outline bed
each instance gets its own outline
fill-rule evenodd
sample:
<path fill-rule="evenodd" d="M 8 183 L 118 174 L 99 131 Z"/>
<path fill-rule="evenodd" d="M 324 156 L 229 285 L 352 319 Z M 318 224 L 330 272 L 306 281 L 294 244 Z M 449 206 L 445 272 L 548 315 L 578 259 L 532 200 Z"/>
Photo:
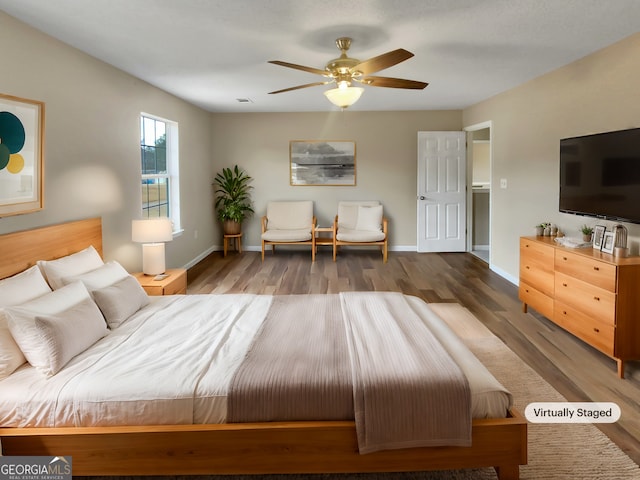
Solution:
<path fill-rule="evenodd" d="M 139 411 L 154 411 L 148 405 L 133 408 L 128 414 L 122 403 L 113 402 L 112 410 L 83 414 L 75 399 L 65 408 L 63 388 L 58 394 L 60 418 L 46 414 L 47 402 L 36 407 L 37 415 L 12 418 L 6 408 L 0 428 L 0 438 L 4 455 L 72 455 L 74 475 L 264 474 L 275 473 L 318 473 L 412 471 L 494 466 L 501 480 L 519 478 L 519 465 L 527 462 L 526 420 L 511 407 L 504 415 L 493 418 L 474 418 L 471 423 L 471 446 L 425 446 L 376 450 L 371 453 L 360 454 L 356 421 L 339 417 L 328 420 L 247 421 L 228 423 L 229 400 L 212 386 L 204 387 L 206 377 L 221 377 L 225 375 L 211 374 L 205 368 L 195 381 L 211 395 L 196 394 L 200 407 L 193 420 L 166 404 L 144 422 L 137 420 Z M 89 219 L 0 236 L 0 251 L 15 253 L 0 258 L 0 279 L 29 269 L 38 260 L 57 259 L 92 246 L 102 253 L 102 229 L 100 219 Z M 148 318 L 156 319 L 159 325 L 170 323 L 147 313 L 164 311 L 170 316 L 174 315 L 171 309 L 184 310 L 196 303 L 216 302 L 221 311 L 243 303 L 244 319 L 251 324 L 253 318 L 262 318 L 274 298 L 261 296 L 241 295 L 236 298 L 225 296 L 189 296 L 154 298 L 133 317 L 107 337 L 128 337 L 133 330 L 143 337 L 144 328 L 159 330 Z M 102 355 L 99 348 L 112 351 L 102 340 L 89 350 L 75 357 L 53 377 L 61 385 L 68 385 L 74 368 L 84 371 L 81 361 L 86 357 Z M 23 378 L 31 378 L 32 390 L 39 390 L 38 378 L 27 364 L 0 382 L 0 391 L 13 391 Z M 76 380 L 75 390 L 94 390 L 87 387 L 90 378 L 100 378 L 89 372 L 84 379 Z M 423 312 L 423 302 L 416 299 L 406 299 L 416 311 Z M 173 336 L 178 329 L 166 331 L 165 338 Z M 103 418 L 115 418 L 111 424 L 104 424 Z M 185 381 L 189 372 L 177 376 Z M 120 396 L 126 397 L 131 394 L 124 389 Z M 345 300 L 341 297 L 333 299 L 339 303 Z M 47 424 L 46 418 L 57 418 Z M 194 362 L 201 356 L 194 353 Z M 135 375 L 130 383 L 138 382 Z M 176 354 L 188 355 L 187 351 Z"/>

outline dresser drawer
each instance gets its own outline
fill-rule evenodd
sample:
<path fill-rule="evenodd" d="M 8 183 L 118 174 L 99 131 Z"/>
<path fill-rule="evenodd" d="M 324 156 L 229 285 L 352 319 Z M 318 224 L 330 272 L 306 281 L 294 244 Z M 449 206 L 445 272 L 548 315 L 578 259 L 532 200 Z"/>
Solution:
<path fill-rule="evenodd" d="M 520 238 L 520 255 L 521 263 L 524 258 L 528 264 L 534 264 L 548 270 L 553 271 L 554 267 L 554 246 L 546 245 L 524 238 Z"/>
<path fill-rule="evenodd" d="M 549 296 L 553 296 L 554 292 L 554 248 L 550 246 L 541 244 L 527 239 L 522 238 L 520 241 L 520 280 L 530 285 L 535 285 L 536 289 Z"/>
<path fill-rule="evenodd" d="M 583 313 L 599 320 L 604 323 L 611 325 L 615 325 L 616 294 L 562 273 L 556 272 L 555 277 L 555 299 L 575 308 Z"/>
<path fill-rule="evenodd" d="M 592 317 L 587 315 L 571 306 L 559 301 L 555 301 L 554 322 L 560 326 L 604 353 L 613 356 L 614 352 L 615 327 L 610 324 L 606 324 L 597 320 Z"/>
<path fill-rule="evenodd" d="M 555 277 L 554 272 L 543 269 L 536 265 L 525 262 L 521 262 L 520 269 L 520 283 L 524 282 L 530 285 L 535 285 L 538 290 L 549 296 L 553 296 L 554 292 L 554 285 Z"/>
<path fill-rule="evenodd" d="M 526 283 L 527 282 L 520 281 L 519 292 L 519 297 L 521 301 L 534 309 L 541 314 L 550 319 L 553 319 L 554 309 L 554 302 L 552 297 L 547 295 L 539 290 Z"/>
<path fill-rule="evenodd" d="M 578 278 L 588 283 L 612 292 L 616 292 L 616 279 L 617 269 L 615 265 L 607 263 L 562 250 L 557 250 L 555 256 L 555 267 L 556 271 Z"/>
<path fill-rule="evenodd" d="M 186 294 L 186 275 L 183 275 L 174 281 L 168 284 L 164 289 L 163 295 L 169 295 Z"/>

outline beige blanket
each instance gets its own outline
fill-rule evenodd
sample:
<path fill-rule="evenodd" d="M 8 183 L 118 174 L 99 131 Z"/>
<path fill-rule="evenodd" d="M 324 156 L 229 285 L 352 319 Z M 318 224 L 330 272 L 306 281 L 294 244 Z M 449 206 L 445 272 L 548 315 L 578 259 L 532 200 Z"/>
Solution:
<path fill-rule="evenodd" d="M 351 371 L 346 346 L 346 336 L 341 313 L 340 298 L 336 295 L 292 295 L 288 296 L 274 296 L 270 309 L 243 362 L 234 375 L 228 394 L 227 422 L 293 421 L 314 420 L 353 420 L 353 401 Z"/>
<path fill-rule="evenodd" d="M 366 453 L 387 449 L 448 445 L 465 446 L 471 442 L 471 404 L 468 383 L 459 368 L 399 293 L 375 293 L 371 292 L 330 295 L 276 296 L 270 310 L 243 363 L 235 374 L 228 396 L 228 422 L 355 419 L 360 453 Z"/>

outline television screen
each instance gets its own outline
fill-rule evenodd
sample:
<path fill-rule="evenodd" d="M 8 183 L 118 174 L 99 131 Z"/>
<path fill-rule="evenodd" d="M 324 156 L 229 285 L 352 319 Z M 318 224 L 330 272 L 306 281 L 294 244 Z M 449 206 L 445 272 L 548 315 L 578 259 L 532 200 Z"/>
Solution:
<path fill-rule="evenodd" d="M 563 212 L 621 221 L 640 223 L 640 128 L 564 139 L 560 140 L 560 193 L 559 210 Z"/>

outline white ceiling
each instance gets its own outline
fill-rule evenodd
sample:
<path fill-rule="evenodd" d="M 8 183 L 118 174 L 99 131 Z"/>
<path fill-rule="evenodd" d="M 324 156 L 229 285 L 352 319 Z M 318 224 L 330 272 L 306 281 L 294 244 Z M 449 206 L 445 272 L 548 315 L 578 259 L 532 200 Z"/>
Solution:
<path fill-rule="evenodd" d="M 327 111 L 335 109 L 321 93 L 329 87 L 319 86 L 270 96 L 267 92 L 322 80 L 320 76 L 266 63 L 270 60 L 279 60 L 323 69 L 326 63 L 339 55 L 334 39 L 347 35 L 354 39 L 349 55 L 362 60 L 402 47 L 416 56 L 377 75 L 424 81 L 430 84 L 424 91 L 368 87 L 352 111 L 461 109 L 557 68 L 640 31 L 640 0 L 187 0 L 0 0 L 0 10 L 70 45 L 207 110 L 221 112 Z M 238 98 L 249 98 L 251 103 L 238 103 Z"/>

